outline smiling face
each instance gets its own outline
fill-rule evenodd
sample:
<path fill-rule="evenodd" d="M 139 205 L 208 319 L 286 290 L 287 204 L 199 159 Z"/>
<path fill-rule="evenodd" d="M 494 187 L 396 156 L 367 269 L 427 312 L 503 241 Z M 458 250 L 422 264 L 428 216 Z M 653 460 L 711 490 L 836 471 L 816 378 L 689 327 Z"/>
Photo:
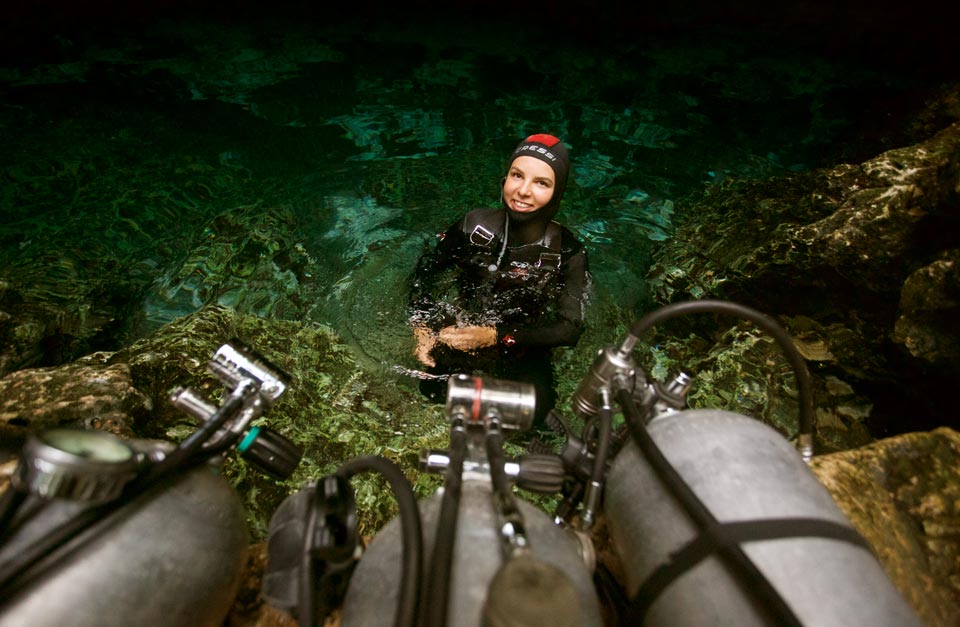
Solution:
<path fill-rule="evenodd" d="M 555 175 L 553 170 L 545 161 L 529 156 L 520 156 L 514 160 L 507 175 L 503 188 L 504 201 L 511 210 L 520 213 L 532 213 L 544 207 L 553 197 L 555 185 Z"/>

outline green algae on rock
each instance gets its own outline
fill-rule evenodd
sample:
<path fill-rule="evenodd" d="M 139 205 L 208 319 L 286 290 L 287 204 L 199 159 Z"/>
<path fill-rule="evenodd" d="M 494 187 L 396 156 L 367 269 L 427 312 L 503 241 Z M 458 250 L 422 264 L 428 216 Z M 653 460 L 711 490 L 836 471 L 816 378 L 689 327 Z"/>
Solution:
<path fill-rule="evenodd" d="M 264 534 L 269 516 L 285 495 L 309 480 L 334 472 L 346 459 L 365 454 L 383 454 L 402 466 L 422 492 L 435 484 L 429 477 L 420 478 L 416 471 L 419 450 L 445 445 L 446 425 L 438 408 L 424 404 L 416 391 L 380 373 L 369 373 L 359 366 L 352 350 L 327 326 L 249 316 L 221 306 L 211 306 L 171 324 L 155 334 L 116 354 L 114 360 L 129 360 L 135 378 L 151 388 L 153 394 L 161 394 L 172 385 L 189 383 L 209 392 L 213 379 L 203 371 L 205 363 L 220 344 L 234 337 L 252 347 L 291 378 L 289 390 L 262 420 L 302 448 L 305 456 L 297 472 L 282 485 L 261 477 L 233 458 L 226 468 L 239 492 L 246 497 L 253 535 Z M 355 479 L 362 532 L 376 529 L 395 514 L 395 506 L 384 482 L 372 476 Z M 150 430 L 180 435 L 190 423 L 177 410 L 168 406 L 149 426 Z"/>
<path fill-rule="evenodd" d="M 106 364 L 107 354 L 98 353 L 64 366 L 21 370 L 10 374 L 0 380 L 0 421 L 10 428 L 18 428 L 25 433 L 61 427 L 102 429 L 127 437 L 133 436 L 133 424 L 146 415 L 153 407 L 153 401 L 134 386 L 128 364 Z"/>
<path fill-rule="evenodd" d="M 445 446 L 448 427 L 438 407 L 423 403 L 417 391 L 379 373 L 371 374 L 359 367 L 350 348 L 327 327 L 244 315 L 223 306 L 210 306 L 166 326 L 155 333 L 114 354 L 101 354 L 59 367 L 18 372 L 0 380 L 3 389 L 16 392 L 16 398 L 33 399 L 39 417 L 21 427 L 28 430 L 64 423 L 101 428 L 124 424 L 126 434 L 138 437 L 180 440 L 196 428 L 194 421 L 168 402 L 169 392 L 177 386 L 191 386 L 214 403 L 222 387 L 206 370 L 206 364 L 219 346 L 234 338 L 251 347 L 291 378 L 289 390 L 259 421 L 301 446 L 305 456 L 297 472 L 283 483 L 259 475 L 233 456 L 224 469 L 245 502 L 252 535 L 262 538 L 270 515 L 282 499 L 307 481 L 333 472 L 346 460 L 364 454 L 381 454 L 402 466 L 421 495 L 432 491 L 437 485 L 435 478 L 419 475 L 417 468 L 419 450 Z M 397 513 L 386 483 L 374 476 L 354 479 L 362 533 L 371 533 Z M 48 383 L 68 380 L 73 384 L 52 386 Z M 4 404 L 4 417 L 14 410 Z"/>
<path fill-rule="evenodd" d="M 745 323 L 711 335 L 662 333 L 641 344 L 639 361 L 651 378 L 664 381 L 683 371 L 693 375 L 693 386 L 688 396 L 688 403 L 691 408 L 724 409 L 753 417 L 771 426 L 788 439 L 797 438 L 799 427 L 799 409 L 796 381 L 787 360 L 771 337 Z M 833 375 L 813 378 L 817 417 L 816 432 L 818 450 L 834 451 L 854 448 L 872 441 L 864 420 L 870 415 L 871 405 L 865 397 L 856 393 L 850 384 Z M 822 353 L 812 353 L 818 347 L 807 345 L 805 357 L 815 362 L 828 357 Z"/>

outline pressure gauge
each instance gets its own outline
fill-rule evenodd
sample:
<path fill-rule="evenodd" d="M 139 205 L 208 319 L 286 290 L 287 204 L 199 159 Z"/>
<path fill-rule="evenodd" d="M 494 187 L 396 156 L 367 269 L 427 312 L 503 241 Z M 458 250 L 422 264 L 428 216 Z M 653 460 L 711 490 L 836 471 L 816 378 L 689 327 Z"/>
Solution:
<path fill-rule="evenodd" d="M 20 460 L 11 480 L 16 489 L 45 498 L 62 498 L 90 502 L 105 502 L 117 497 L 127 483 L 136 476 L 140 458 L 132 447 L 121 439 L 107 432 L 90 430 L 54 429 L 29 437 L 22 451 Z"/>

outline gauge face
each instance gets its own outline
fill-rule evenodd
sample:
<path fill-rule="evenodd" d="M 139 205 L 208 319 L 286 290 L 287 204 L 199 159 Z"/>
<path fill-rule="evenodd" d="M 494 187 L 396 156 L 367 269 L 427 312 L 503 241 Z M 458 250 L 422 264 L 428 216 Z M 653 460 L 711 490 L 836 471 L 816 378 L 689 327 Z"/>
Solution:
<path fill-rule="evenodd" d="M 128 482 L 136 476 L 139 461 L 134 449 L 123 440 L 109 433 L 98 431 L 86 431 L 66 429 L 56 429 L 28 437 L 16 469 L 11 477 L 11 481 L 18 490 L 31 493 L 43 498 L 60 498 L 88 502 L 105 502 L 117 497 Z"/>
<path fill-rule="evenodd" d="M 40 436 L 44 443 L 63 452 L 85 460 L 103 463 L 114 463 L 127 462 L 132 459 L 134 454 L 131 448 L 121 440 L 106 432 L 90 431 L 68 430 L 63 429 L 48 431 Z"/>

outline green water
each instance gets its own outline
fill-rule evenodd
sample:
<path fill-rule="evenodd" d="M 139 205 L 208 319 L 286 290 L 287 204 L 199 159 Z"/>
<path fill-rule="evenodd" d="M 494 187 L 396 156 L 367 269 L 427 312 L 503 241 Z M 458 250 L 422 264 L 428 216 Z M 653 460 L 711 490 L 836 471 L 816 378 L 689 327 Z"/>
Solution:
<path fill-rule="evenodd" d="M 585 333 L 576 348 L 558 351 L 554 361 L 558 393 L 568 400 L 598 348 L 620 341 L 628 325 L 652 308 L 644 282 L 656 248 L 670 239 L 691 205 L 717 186 L 867 160 L 886 150 L 918 143 L 937 120 L 919 116 L 939 85 L 960 75 L 948 8 L 920 20 L 921 7 L 888 2 L 835 5 L 696 2 L 664 6 L 564 1 L 541 4 L 451 2 L 436 10 L 424 1 L 404 5 L 240 2 L 227 9 L 200 1 L 66 3 L 42 0 L 5 6 L 0 25 L 0 378 L 20 369 L 66 364 L 95 351 L 119 351 L 146 337 L 144 351 L 183 368 L 145 367 L 148 387 L 172 384 L 203 369 L 196 336 L 182 317 L 219 302 L 250 317 L 206 308 L 203 330 L 241 326 L 296 370 L 300 383 L 270 415 L 274 425 L 306 450 L 299 473 L 286 484 L 272 484 L 238 461 L 225 471 L 244 496 L 254 534 L 263 537 L 270 514 L 287 492 L 360 454 L 381 453 L 399 461 L 415 477 L 418 451 L 448 442 L 439 409 L 417 404 L 416 381 L 396 374 L 394 367 L 417 368 L 405 307 L 408 276 L 435 235 L 471 208 L 496 206 L 507 155 L 523 136 L 541 131 L 558 135 L 569 145 L 575 171 L 558 218 L 584 240 L 594 281 Z M 357 490 L 366 530 L 376 529 L 396 513 L 386 487 L 368 481 Z M 172 422 L 143 427 L 157 437 L 183 438 L 195 425 Z M 655 378 L 677 365 L 669 346 L 656 346 Z M 894 415 L 913 399 L 883 382 Z M 164 413 L 162 394 L 154 389 L 150 422 Z M 430 476 L 415 483 L 421 497 L 436 488 Z M 327 338 L 326 325 L 347 343 L 349 350 Z M 281 320 L 264 332 L 257 317 Z"/>
<path fill-rule="evenodd" d="M 407 275 L 433 236 L 471 207 L 496 206 L 505 156 L 521 137 L 536 132 L 556 133 L 570 146 L 576 173 L 559 217 L 587 243 L 595 286 L 587 342 L 610 342 L 647 307 L 644 279 L 654 245 L 671 237 L 686 198 L 736 178 L 762 178 L 865 158 L 908 141 L 900 123 L 919 108 L 935 77 L 845 51 L 817 50 L 815 33 L 792 39 L 747 19 L 714 24 L 670 14 L 670 28 L 594 32 L 602 22 L 567 21 L 564 36 L 518 37 L 506 19 L 468 22 L 473 12 L 445 22 L 422 7 L 402 23 L 344 14 L 251 12 L 240 15 L 163 11 L 108 21 L 106 10 L 79 24 L 67 17 L 21 42 L 0 68 L 0 124 L 5 150 L 0 153 L 0 303 L 36 313 L 38 350 L 5 364 L 4 370 L 63 363 L 94 350 L 115 350 L 213 301 L 262 316 L 329 324 L 374 364 L 413 366 L 404 310 Z"/>

